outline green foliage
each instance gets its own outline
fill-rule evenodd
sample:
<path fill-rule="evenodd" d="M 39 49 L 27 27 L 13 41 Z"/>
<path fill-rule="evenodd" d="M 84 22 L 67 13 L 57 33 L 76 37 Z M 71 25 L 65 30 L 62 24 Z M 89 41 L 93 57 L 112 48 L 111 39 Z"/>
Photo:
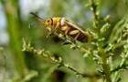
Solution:
<path fill-rule="evenodd" d="M 50 0 L 49 7 L 48 11 L 49 15 L 56 16 L 68 16 L 72 18 L 72 20 L 76 21 L 81 24 L 83 24 L 83 26 L 90 34 L 91 38 L 90 42 L 86 43 L 82 43 L 78 42 L 74 43 L 72 42 L 67 45 L 63 45 L 60 39 L 53 36 L 46 38 L 47 34 L 43 28 L 33 28 L 36 27 L 44 27 L 37 24 L 29 24 L 35 20 L 30 16 L 30 18 L 24 21 L 21 17 L 21 9 L 19 4 L 19 0 L 11 0 L 9 1 L 5 0 L 1 0 L 6 17 L 7 23 L 7 30 L 9 35 L 10 41 L 8 46 L 0 48 L 0 62 L 5 60 L 5 67 L 3 66 L 1 68 L 6 68 L 7 73 L 3 76 L 6 76 L 5 81 L 10 82 L 70 82 L 99 82 L 126 82 L 128 79 L 121 76 L 124 75 L 128 75 L 123 73 L 128 70 L 128 9 L 127 0 L 113 0 L 113 4 L 111 0 L 106 1 L 96 0 L 87 0 L 89 1 L 83 0 Z M 38 11 L 39 14 L 42 11 Z M 121 11 L 123 12 L 118 12 Z M 1 66 L 1 62 L 0 65 Z"/>

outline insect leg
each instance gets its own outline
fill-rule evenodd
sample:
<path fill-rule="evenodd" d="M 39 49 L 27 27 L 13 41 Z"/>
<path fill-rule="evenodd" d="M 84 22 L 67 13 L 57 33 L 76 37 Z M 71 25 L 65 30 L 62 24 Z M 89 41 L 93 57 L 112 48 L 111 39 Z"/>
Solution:
<path fill-rule="evenodd" d="M 78 36 L 79 38 L 80 33 L 80 31 L 75 37 L 74 39 L 77 40 Z"/>
<path fill-rule="evenodd" d="M 48 33 L 46 37 L 47 38 L 53 34 L 52 29 L 49 27 L 47 27 L 47 29 Z"/>
<path fill-rule="evenodd" d="M 47 38 L 52 35 L 52 32 L 48 32 L 47 36 L 45 37 Z"/>
<path fill-rule="evenodd" d="M 52 32 L 55 33 L 59 27 L 59 22 L 58 24 L 57 22 L 55 28 L 53 25 L 52 29 Z"/>
<path fill-rule="evenodd" d="M 73 44 L 77 42 L 73 39 L 74 38 L 67 36 L 69 35 L 65 35 L 65 39 L 63 44 L 65 45 L 69 44 Z"/>
<path fill-rule="evenodd" d="M 63 41 L 62 45 L 72 44 L 71 43 L 71 41 L 66 38 L 67 36 L 60 33 L 59 35 L 58 33 L 58 37 L 62 39 Z"/>

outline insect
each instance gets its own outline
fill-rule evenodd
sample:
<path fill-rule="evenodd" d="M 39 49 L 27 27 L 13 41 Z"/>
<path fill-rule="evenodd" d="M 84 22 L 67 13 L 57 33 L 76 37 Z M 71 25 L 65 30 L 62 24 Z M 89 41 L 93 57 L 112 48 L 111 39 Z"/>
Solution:
<path fill-rule="evenodd" d="M 31 14 L 35 16 L 41 23 L 42 24 L 45 26 L 46 26 L 46 27 L 50 33 L 51 35 L 52 33 L 58 36 L 62 36 L 68 38 L 70 38 L 72 40 L 77 41 L 75 40 L 82 42 L 88 42 L 89 40 L 89 36 L 88 32 L 86 32 L 81 28 L 70 20 L 63 17 L 56 17 L 45 19 L 43 19 L 35 14 L 36 13 L 31 12 Z"/>

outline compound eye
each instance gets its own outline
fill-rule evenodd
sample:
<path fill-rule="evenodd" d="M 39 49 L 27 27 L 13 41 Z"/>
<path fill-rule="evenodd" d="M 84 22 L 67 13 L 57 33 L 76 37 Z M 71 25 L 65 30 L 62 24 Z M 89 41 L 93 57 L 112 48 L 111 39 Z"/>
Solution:
<path fill-rule="evenodd" d="M 47 23 L 50 23 L 50 20 L 47 20 Z"/>

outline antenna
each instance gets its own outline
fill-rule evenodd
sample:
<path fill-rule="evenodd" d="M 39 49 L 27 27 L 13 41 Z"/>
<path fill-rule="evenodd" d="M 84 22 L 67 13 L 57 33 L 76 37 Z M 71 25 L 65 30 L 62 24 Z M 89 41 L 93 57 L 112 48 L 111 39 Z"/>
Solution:
<path fill-rule="evenodd" d="M 40 19 L 42 20 L 40 21 L 45 20 L 43 19 L 34 13 L 32 12 L 29 13 L 31 14 L 35 17 L 39 19 Z"/>

